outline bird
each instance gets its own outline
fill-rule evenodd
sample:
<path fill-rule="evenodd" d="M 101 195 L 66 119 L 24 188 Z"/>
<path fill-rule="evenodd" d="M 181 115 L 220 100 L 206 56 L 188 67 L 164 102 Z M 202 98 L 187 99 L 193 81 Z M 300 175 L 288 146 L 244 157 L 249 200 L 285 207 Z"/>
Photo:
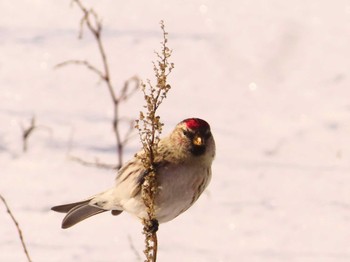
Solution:
<path fill-rule="evenodd" d="M 164 223 L 172 220 L 192 206 L 197 200 L 206 188 L 211 180 L 212 172 L 211 168 L 215 155 L 216 150 L 215 143 L 210 126 L 205 120 L 193 117 L 184 120 L 177 124 L 173 131 L 159 141 L 156 154 L 154 160 L 157 188 L 154 201 L 155 215 L 157 223 Z M 104 192 L 97 194 L 82 201 L 55 206 L 51 208 L 55 212 L 66 213 L 61 226 L 64 230 L 90 217 L 107 211 L 111 211 L 112 215 L 118 215 L 125 211 L 137 217 L 142 220 L 147 218 L 147 211 L 141 195 L 142 184 L 147 173 L 141 156 L 146 152 L 142 149 L 129 161 L 122 166 L 117 173 L 114 186 Z"/>

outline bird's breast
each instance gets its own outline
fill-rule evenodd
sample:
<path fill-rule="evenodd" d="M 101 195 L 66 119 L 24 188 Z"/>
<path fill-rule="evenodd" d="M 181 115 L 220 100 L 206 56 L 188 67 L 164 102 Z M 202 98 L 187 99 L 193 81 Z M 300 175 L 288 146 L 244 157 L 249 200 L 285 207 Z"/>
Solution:
<path fill-rule="evenodd" d="M 173 219 L 186 210 L 197 200 L 208 184 L 211 176 L 211 172 L 209 167 L 194 167 L 190 165 L 178 167 L 168 167 L 158 171 L 159 178 L 158 182 L 159 190 L 156 200 L 156 212 L 159 222 L 165 222 Z"/>

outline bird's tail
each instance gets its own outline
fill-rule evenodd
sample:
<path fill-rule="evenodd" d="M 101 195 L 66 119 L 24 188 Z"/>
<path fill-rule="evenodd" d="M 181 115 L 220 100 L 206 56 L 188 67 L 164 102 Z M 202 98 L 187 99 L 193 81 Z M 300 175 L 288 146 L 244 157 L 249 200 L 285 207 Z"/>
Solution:
<path fill-rule="evenodd" d="M 62 228 L 68 228 L 85 219 L 97 214 L 107 211 L 98 207 L 89 205 L 89 203 L 91 199 L 83 201 L 62 205 L 52 207 L 51 210 L 58 212 L 64 213 L 68 213 L 65 217 L 62 222 Z M 116 211 L 112 214 L 117 215 Z M 121 213 L 121 211 L 117 213 Z"/>

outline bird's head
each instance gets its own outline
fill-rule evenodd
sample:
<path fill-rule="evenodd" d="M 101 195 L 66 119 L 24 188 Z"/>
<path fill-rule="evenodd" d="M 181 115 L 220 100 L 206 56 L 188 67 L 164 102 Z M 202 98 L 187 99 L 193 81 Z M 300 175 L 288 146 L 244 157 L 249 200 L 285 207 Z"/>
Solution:
<path fill-rule="evenodd" d="M 215 144 L 210 128 L 209 124 L 204 120 L 197 118 L 189 118 L 180 122 L 176 127 L 174 131 L 178 145 L 174 145 L 180 148 L 185 151 L 187 151 L 183 153 L 190 153 L 193 157 L 207 156 L 214 159 L 215 151 Z"/>

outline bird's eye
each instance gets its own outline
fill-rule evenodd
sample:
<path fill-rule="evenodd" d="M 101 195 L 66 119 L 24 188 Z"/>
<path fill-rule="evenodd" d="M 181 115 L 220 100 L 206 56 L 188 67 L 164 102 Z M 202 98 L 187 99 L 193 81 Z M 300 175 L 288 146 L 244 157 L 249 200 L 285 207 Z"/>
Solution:
<path fill-rule="evenodd" d="M 183 130 L 183 135 L 187 137 L 190 137 L 191 136 L 191 132 L 187 130 Z"/>

